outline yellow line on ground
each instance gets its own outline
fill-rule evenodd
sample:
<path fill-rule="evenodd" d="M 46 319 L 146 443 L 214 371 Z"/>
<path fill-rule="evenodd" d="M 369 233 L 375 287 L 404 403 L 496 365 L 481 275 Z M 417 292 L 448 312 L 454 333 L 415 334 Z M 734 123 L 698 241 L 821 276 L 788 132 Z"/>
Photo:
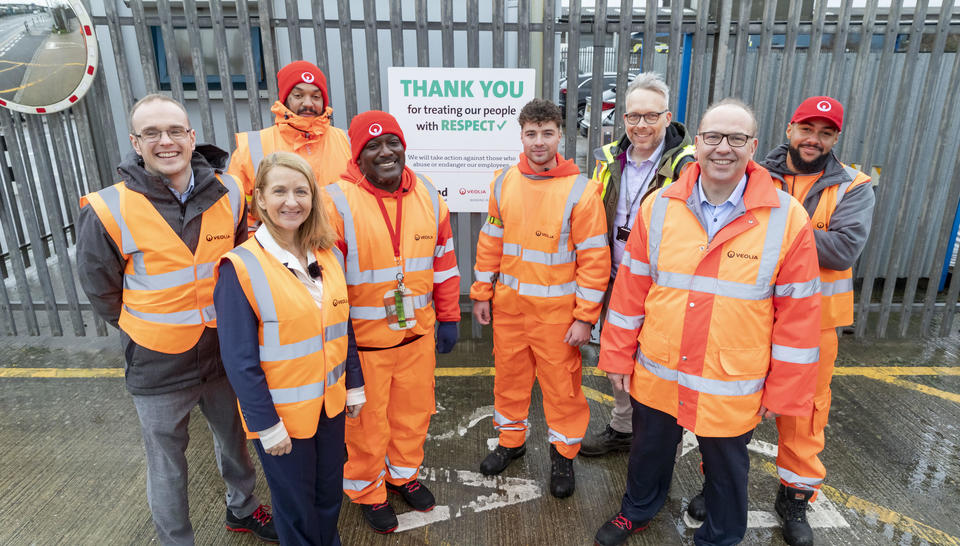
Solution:
<path fill-rule="evenodd" d="M 444 367 L 435 369 L 435 377 L 459 377 L 482 376 L 494 376 L 494 367 Z"/>
<path fill-rule="evenodd" d="M 0 368 L 0 378 L 111 378 L 124 376 L 124 372 L 123 368 Z"/>
<path fill-rule="evenodd" d="M 914 382 L 906 381 L 893 376 L 881 373 L 867 373 L 865 372 L 858 375 L 908 389 L 917 391 L 928 395 L 937 397 L 960 404 L 960 394 L 957 394 Z"/>
<path fill-rule="evenodd" d="M 877 374 L 907 376 L 933 375 L 950 376 L 960 376 L 960 367 L 941 367 L 919 366 L 878 367 L 868 366 L 837 366 L 834 370 L 834 375 L 870 375 Z"/>
<path fill-rule="evenodd" d="M 909 533 L 914 536 L 931 544 L 951 546 L 960 546 L 960 539 L 909 517 L 861 498 L 846 493 L 828 485 L 823 485 L 821 491 L 833 502 L 842 507 L 854 510 L 866 516 L 875 518 L 879 521 L 890 525 L 905 533 Z M 763 471 L 772 476 L 777 476 L 776 466 L 768 461 L 763 461 Z"/>
<path fill-rule="evenodd" d="M 613 404 L 615 399 L 611 396 L 586 386 L 583 386 L 582 389 L 584 393 L 587 398 L 601 403 L 608 404 Z"/>

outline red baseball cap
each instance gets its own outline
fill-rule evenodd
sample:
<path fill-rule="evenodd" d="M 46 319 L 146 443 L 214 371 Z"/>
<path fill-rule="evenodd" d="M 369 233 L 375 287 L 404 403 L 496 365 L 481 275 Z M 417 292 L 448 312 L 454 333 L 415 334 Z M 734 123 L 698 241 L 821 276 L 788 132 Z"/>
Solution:
<path fill-rule="evenodd" d="M 389 113 L 377 110 L 371 110 L 355 116 L 351 122 L 348 132 L 351 145 L 352 160 L 356 160 L 364 146 L 371 140 L 384 134 L 393 134 L 398 136 L 405 150 L 406 145 L 403 133 L 396 119 Z"/>
<path fill-rule="evenodd" d="M 789 123 L 796 123 L 815 118 L 821 118 L 827 120 L 835 126 L 838 131 L 842 130 L 843 116 L 843 107 L 839 101 L 828 96 L 816 96 L 805 99 L 796 109 Z"/>
<path fill-rule="evenodd" d="M 324 110 L 329 104 L 327 82 L 324 75 L 317 66 L 307 61 L 299 60 L 290 63 L 279 70 L 277 74 L 279 101 L 285 104 L 287 98 L 291 90 L 297 85 L 301 83 L 306 83 L 315 85 L 319 88 L 323 98 L 324 106 Z"/>

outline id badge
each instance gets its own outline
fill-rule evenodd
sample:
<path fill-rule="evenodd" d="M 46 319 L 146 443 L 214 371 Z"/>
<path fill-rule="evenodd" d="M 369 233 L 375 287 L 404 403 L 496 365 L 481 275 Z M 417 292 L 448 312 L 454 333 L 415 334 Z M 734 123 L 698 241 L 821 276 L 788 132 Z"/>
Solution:
<path fill-rule="evenodd" d="M 402 286 L 397 288 L 389 290 L 384 294 L 383 302 L 386 313 L 387 322 L 390 329 L 398 331 L 410 329 L 416 325 L 415 313 L 411 291 Z"/>
<path fill-rule="evenodd" d="M 623 226 L 617 228 L 616 240 L 624 242 L 628 242 L 627 241 L 632 229 Z"/>

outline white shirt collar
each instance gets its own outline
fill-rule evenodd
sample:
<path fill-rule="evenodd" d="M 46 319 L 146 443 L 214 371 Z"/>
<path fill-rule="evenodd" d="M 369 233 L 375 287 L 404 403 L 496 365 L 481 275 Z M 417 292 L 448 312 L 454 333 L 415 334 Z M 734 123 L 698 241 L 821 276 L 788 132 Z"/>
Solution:
<path fill-rule="evenodd" d="M 304 269 L 297 258 L 288 251 L 280 247 L 267 229 L 266 225 L 261 224 L 256 231 L 254 235 L 256 239 L 266 251 L 287 267 L 294 270 L 302 273 L 308 277 L 311 277 Z M 313 252 L 307 252 L 307 264 L 316 262 L 316 258 Z"/>

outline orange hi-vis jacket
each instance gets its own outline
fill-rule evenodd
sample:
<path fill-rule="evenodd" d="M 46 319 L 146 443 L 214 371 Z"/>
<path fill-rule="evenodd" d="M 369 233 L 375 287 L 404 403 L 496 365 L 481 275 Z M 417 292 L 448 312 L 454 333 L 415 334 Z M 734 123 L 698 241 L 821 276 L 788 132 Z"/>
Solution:
<path fill-rule="evenodd" d="M 478 240 L 474 282 L 470 294 L 471 300 L 490 301 L 502 312 L 533 316 L 546 323 L 567 325 L 575 318 L 592 324 L 597 322 L 610 274 L 610 253 L 608 244 L 605 215 L 598 184 L 581 175 L 574 162 L 558 156 L 559 165 L 547 172 L 534 173 L 522 153 L 518 164 L 497 173 L 491 187 L 487 221 L 481 230 Z"/>
<path fill-rule="evenodd" d="M 242 185 L 248 203 L 248 225 L 255 226 L 259 221 L 252 213 L 251 203 L 257 167 L 262 159 L 271 153 L 278 151 L 293 152 L 305 159 L 312 166 L 317 185 L 321 187 L 336 181 L 345 170 L 351 156 L 348 138 L 343 130 L 330 125 L 332 110 L 329 106 L 324 115 L 313 117 L 299 117 L 277 100 L 270 110 L 275 114 L 275 124 L 258 131 L 241 132 L 236 134 L 237 147 L 231 155 L 227 173 L 236 177 Z"/>
<path fill-rule="evenodd" d="M 346 399 L 345 376 L 348 334 L 349 307 L 341 253 L 336 247 L 314 251 L 317 263 L 322 268 L 323 282 L 322 303 L 319 307 L 300 280 L 290 273 L 284 265 L 264 250 L 254 237 L 223 256 L 233 263 L 241 288 L 259 320 L 259 354 L 266 382 L 276 410 L 291 438 L 311 438 L 316 432 L 321 413 L 325 408 L 327 417 L 337 416 L 344 409 Z M 257 432 L 251 432 L 244 421 L 243 425 L 248 438 L 258 438 Z"/>
<path fill-rule="evenodd" d="M 201 235 L 195 254 L 191 252 L 162 216 L 143 194 L 127 189 L 125 183 L 121 182 L 81 198 L 80 207 L 90 205 L 126 261 L 123 283 L 122 304 L 118 325 L 136 343 L 154 351 L 171 354 L 181 353 L 196 345 L 206 327 L 216 328 L 216 312 L 213 304 L 214 268 L 220 257 L 234 247 L 234 233 L 243 212 L 242 193 L 236 181 L 230 175 L 216 175 L 218 179 L 228 190 L 201 218 Z"/>
<path fill-rule="evenodd" d="M 808 415 L 812 410 L 818 363 L 820 285 L 814 237 L 807 214 L 795 199 L 774 187 L 769 173 L 751 160 L 747 167 L 748 180 L 741 205 L 711 241 L 693 210 L 699 210 L 699 164 L 692 164 L 676 182 L 644 200 L 618 272 L 601 341 L 600 368 L 610 373 L 633 374 L 630 393 L 639 403 L 675 416 L 679 425 L 698 435 L 710 437 L 735 437 L 756 427 L 760 405 L 782 415 Z"/>
<path fill-rule="evenodd" d="M 832 269 L 820 266 L 822 296 L 821 305 L 821 328 L 826 329 L 853 324 L 854 283 L 852 266 L 842 270 Z M 841 164 L 847 180 L 837 184 L 831 184 L 821 190 L 818 204 L 811 217 L 811 222 L 814 229 L 819 232 L 829 232 L 832 217 L 846 195 L 872 180 L 869 176 L 852 167 Z M 794 197 L 806 203 L 806 195 L 795 195 Z M 789 185 L 783 180 L 784 189 Z"/>
<path fill-rule="evenodd" d="M 459 273 L 454 248 L 448 208 L 430 181 L 407 168 L 403 172 L 401 185 L 395 193 L 389 193 L 373 186 L 361 173 L 355 162 L 351 162 L 341 181 L 325 187 L 325 199 L 332 224 L 340 237 L 340 244 L 345 257 L 346 279 L 351 307 L 350 312 L 358 345 L 362 347 L 392 347 L 398 345 L 409 334 L 432 334 L 435 321 L 460 321 L 459 294 Z M 406 288 L 412 292 L 416 323 L 410 330 L 393 330 L 388 327 L 384 298 L 387 293 L 397 288 L 400 273 Z M 391 236 L 377 199 L 383 200 L 391 226 L 395 225 L 399 201 L 403 202 L 399 236 L 400 264 L 395 257 Z"/>

